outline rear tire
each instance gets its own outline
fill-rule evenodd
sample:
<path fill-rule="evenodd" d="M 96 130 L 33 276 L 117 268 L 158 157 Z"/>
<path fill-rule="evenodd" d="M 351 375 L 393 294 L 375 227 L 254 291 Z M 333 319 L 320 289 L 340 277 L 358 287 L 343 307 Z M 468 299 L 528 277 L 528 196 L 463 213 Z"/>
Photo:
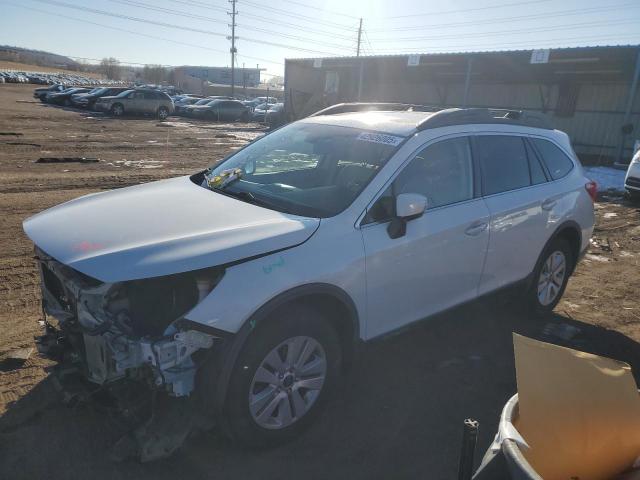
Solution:
<path fill-rule="evenodd" d="M 328 399 L 336 386 L 342 362 L 342 354 L 338 335 L 327 320 L 315 310 L 297 305 L 292 305 L 280 311 L 253 332 L 240 352 L 232 373 L 223 410 L 222 425 L 227 434 L 235 441 L 245 446 L 254 447 L 274 446 L 291 440 L 311 425 L 325 407 Z"/>
<path fill-rule="evenodd" d="M 563 238 L 557 238 L 550 243 L 541 254 L 535 269 L 532 284 L 527 293 L 527 302 L 536 314 L 542 315 L 551 312 L 560 301 L 567 285 L 569 277 L 573 270 L 575 263 L 575 256 L 568 241 Z"/>
<path fill-rule="evenodd" d="M 119 117 L 123 116 L 124 112 L 124 108 L 122 104 L 118 103 L 116 103 L 111 107 L 110 111 L 111 115 L 115 117 Z"/>

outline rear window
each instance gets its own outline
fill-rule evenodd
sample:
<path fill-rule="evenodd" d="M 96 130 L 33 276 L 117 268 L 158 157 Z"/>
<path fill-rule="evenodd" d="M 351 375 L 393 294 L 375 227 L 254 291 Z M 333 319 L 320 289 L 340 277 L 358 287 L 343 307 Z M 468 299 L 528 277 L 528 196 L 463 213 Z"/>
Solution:
<path fill-rule="evenodd" d="M 545 164 L 553 180 L 556 180 L 565 177 L 570 172 L 573 167 L 573 163 L 569 157 L 558 147 L 549 141 L 541 139 L 531 139 L 540 153 Z"/>
<path fill-rule="evenodd" d="M 515 136 L 505 136 L 493 135 L 475 137 L 474 154 L 478 159 L 481 166 L 484 194 L 489 195 L 517 189 L 530 185 L 530 178 L 529 167 L 524 143 L 522 138 Z"/>

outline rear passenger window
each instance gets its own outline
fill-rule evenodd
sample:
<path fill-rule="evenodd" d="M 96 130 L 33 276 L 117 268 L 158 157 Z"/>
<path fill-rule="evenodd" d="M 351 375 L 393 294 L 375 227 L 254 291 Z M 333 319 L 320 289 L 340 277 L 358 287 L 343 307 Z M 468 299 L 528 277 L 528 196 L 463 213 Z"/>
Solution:
<path fill-rule="evenodd" d="M 489 195 L 525 187 L 530 185 L 530 178 L 529 167 L 523 139 L 516 136 L 490 136 L 476 136 L 474 152 L 481 164 L 484 194 Z"/>
<path fill-rule="evenodd" d="M 549 171 L 552 178 L 556 180 L 566 176 L 573 167 L 573 163 L 567 155 L 562 150 L 552 143 L 546 140 L 540 139 L 532 139 L 532 140 L 540 153 L 546 166 Z"/>

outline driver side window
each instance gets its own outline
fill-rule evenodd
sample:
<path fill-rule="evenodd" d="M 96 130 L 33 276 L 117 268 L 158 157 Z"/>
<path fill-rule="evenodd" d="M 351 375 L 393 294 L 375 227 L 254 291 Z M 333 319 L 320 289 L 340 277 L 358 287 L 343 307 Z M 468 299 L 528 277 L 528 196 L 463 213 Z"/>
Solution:
<path fill-rule="evenodd" d="M 430 209 L 473 199 L 473 179 L 472 158 L 468 137 L 459 137 L 441 141 L 426 147 L 416 155 L 414 159 L 403 169 L 393 182 L 392 186 L 388 188 L 369 211 L 363 223 L 379 222 L 390 219 L 394 214 L 394 197 L 402 193 L 416 193 L 427 197 L 427 209 Z"/>

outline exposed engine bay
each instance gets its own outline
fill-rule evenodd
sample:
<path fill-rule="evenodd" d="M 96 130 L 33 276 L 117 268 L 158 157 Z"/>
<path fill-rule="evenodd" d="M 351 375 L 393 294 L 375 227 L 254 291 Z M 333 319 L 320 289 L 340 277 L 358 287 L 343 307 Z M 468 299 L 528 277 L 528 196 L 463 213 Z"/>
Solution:
<path fill-rule="evenodd" d="M 100 385 L 126 378 L 143 381 L 176 397 L 188 396 L 194 389 L 196 366 L 192 355 L 196 352 L 211 348 L 216 340 L 214 336 L 189 326 L 188 322 L 181 322 L 183 315 L 209 294 L 222 277 L 225 271 L 216 267 L 162 277 L 113 283 L 103 283 L 60 263 L 37 248 L 36 255 L 41 270 L 43 309 L 45 320 L 49 314 L 57 320 L 55 331 L 47 320 L 48 332 L 56 332 L 58 345 L 63 338 L 64 346 L 72 351 L 71 360 L 81 369 L 88 380 Z"/>

